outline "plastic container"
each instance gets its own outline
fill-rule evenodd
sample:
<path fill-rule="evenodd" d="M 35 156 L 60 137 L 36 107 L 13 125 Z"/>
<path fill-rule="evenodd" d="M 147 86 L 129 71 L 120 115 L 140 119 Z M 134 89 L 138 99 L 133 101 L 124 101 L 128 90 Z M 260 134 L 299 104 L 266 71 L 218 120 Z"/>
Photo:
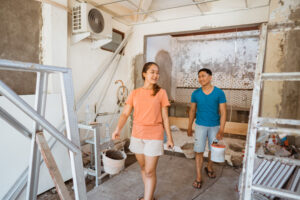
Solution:
<path fill-rule="evenodd" d="M 211 146 L 211 160 L 214 162 L 222 163 L 225 162 L 225 148 L 226 146 L 224 144 L 214 143 Z"/>
<path fill-rule="evenodd" d="M 181 149 L 184 154 L 186 158 L 191 159 L 193 159 L 195 156 L 194 148 L 194 144 L 192 143 L 185 143 L 185 144 L 181 146 Z"/>
<path fill-rule="evenodd" d="M 113 175 L 118 173 L 124 168 L 125 164 L 125 160 L 127 157 L 127 156 L 124 151 L 112 150 L 108 150 L 103 153 L 103 159 L 104 171 L 109 174 Z"/>

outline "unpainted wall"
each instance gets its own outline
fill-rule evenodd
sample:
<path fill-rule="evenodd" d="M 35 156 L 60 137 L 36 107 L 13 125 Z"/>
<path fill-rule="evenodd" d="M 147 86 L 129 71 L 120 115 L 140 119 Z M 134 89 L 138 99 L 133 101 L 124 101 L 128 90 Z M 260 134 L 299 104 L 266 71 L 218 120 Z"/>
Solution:
<path fill-rule="evenodd" d="M 200 35 L 180 37 L 174 37 L 172 40 L 172 51 L 171 51 L 174 64 L 173 66 L 176 74 L 176 101 L 186 103 L 190 102 L 190 97 L 195 88 L 201 87 L 198 81 L 198 77 L 197 72 L 202 68 L 208 68 L 212 70 L 213 74 L 213 85 L 223 89 L 226 95 L 228 105 L 240 108 L 249 109 L 251 104 L 254 75 L 258 45 L 258 30 L 252 30 L 250 31 L 241 31 L 224 33 Z"/>
<path fill-rule="evenodd" d="M 36 63 L 40 63 L 40 34 L 42 25 L 41 8 L 41 3 L 30 0 L 5 0 L 1 1 L 0 12 L 0 19 L 1 23 L 0 34 L 0 58 L 19 61 Z M 35 89 L 36 73 L 30 73 L 6 71 L 0 71 L 0 79 L 19 94 L 31 94 L 35 93 Z"/>
<path fill-rule="evenodd" d="M 144 58 L 143 54 L 140 54 L 134 57 L 136 58 L 133 59 L 134 73 L 134 88 L 138 88 L 143 86 L 144 84 L 144 80 L 142 78 L 142 70 L 144 63 Z"/>
<path fill-rule="evenodd" d="M 172 60 L 169 52 L 165 51 L 166 50 L 162 50 L 158 52 L 155 58 L 155 62 L 159 65 L 160 78 L 158 82 L 159 85 L 166 90 L 169 100 L 171 97 L 172 79 Z"/>
<path fill-rule="evenodd" d="M 300 18 L 300 2 L 291 0 L 289 1 L 278 1 L 272 0 L 270 4 L 270 14 L 267 43 L 265 65 L 265 72 L 300 72 L 300 34 L 298 22 Z M 283 118 L 300 119 L 300 82 L 290 82 L 286 81 L 282 82 L 274 82 L 268 81 L 265 85 L 263 94 L 262 115 L 269 117 L 276 117 Z"/>

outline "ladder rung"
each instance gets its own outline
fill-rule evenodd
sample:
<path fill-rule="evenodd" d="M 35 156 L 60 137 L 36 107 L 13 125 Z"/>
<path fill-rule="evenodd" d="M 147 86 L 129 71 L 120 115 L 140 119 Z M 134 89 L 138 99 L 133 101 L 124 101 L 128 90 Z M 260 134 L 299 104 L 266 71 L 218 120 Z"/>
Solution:
<path fill-rule="evenodd" d="M 94 140 L 92 139 L 88 139 L 84 141 L 88 144 L 93 144 L 94 146 Z"/>
<path fill-rule="evenodd" d="M 276 132 L 281 133 L 292 134 L 292 133 L 299 134 L 300 136 L 300 129 L 288 128 L 273 127 L 259 126 L 258 125 L 257 130 L 262 131 L 268 132 L 270 133 L 274 133 Z"/>
<path fill-rule="evenodd" d="M 269 118 L 259 117 L 258 119 L 258 123 L 262 124 L 263 123 L 281 124 L 288 125 L 299 125 L 300 127 L 300 120 L 287 119 L 273 118 Z"/>
<path fill-rule="evenodd" d="M 252 185 L 252 189 L 255 191 L 265 194 L 268 194 L 273 195 L 277 197 L 289 198 L 294 199 L 300 199 L 300 194 L 298 193 L 292 192 L 288 190 L 278 189 L 273 188 L 265 186 L 257 185 Z"/>
<path fill-rule="evenodd" d="M 282 72 L 280 73 L 262 73 L 262 77 L 261 75 L 262 80 L 267 80 L 282 81 L 286 80 L 291 81 L 298 81 L 296 80 L 300 81 L 300 72 Z"/>
<path fill-rule="evenodd" d="M 84 170 L 87 174 L 92 176 L 96 176 L 96 174 L 95 170 L 88 168 L 84 168 Z"/>
<path fill-rule="evenodd" d="M 80 123 L 78 123 L 78 128 L 88 130 L 94 131 L 94 130 L 98 125 L 101 126 L 101 124 L 92 124 L 88 125 Z"/>

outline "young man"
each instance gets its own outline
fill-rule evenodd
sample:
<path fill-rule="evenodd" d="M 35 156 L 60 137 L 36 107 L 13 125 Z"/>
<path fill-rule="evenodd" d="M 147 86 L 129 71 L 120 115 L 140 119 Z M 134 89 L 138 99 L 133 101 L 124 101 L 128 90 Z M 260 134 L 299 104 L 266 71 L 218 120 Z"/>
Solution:
<path fill-rule="evenodd" d="M 200 189 L 202 185 L 202 177 L 201 173 L 203 160 L 203 154 L 205 150 L 206 142 L 206 138 L 208 138 L 209 152 L 208 163 L 206 168 L 205 166 L 205 170 L 209 178 L 215 178 L 216 175 L 213 169 L 213 164 L 210 159 L 211 151 L 210 151 L 213 140 L 216 139 L 221 140 L 223 136 L 226 119 L 226 98 L 224 92 L 220 89 L 212 85 L 211 86 L 212 74 L 211 70 L 203 68 L 198 71 L 198 80 L 202 87 L 196 90 L 192 93 L 191 100 L 191 106 L 189 114 L 189 122 L 187 132 L 187 136 L 192 136 L 192 126 L 196 115 L 195 136 L 194 150 L 196 154 L 196 171 L 197 175 L 196 179 L 193 183 L 193 187 Z"/>

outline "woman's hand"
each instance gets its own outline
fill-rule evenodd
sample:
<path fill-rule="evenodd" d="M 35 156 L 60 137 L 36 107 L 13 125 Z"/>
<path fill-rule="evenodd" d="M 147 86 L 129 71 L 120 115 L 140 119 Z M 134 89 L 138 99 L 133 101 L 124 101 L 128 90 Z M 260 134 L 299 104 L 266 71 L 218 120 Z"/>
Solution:
<path fill-rule="evenodd" d="M 173 149 L 174 147 L 174 145 L 173 140 L 168 140 L 167 142 L 167 146 L 169 149 Z"/>
<path fill-rule="evenodd" d="M 120 139 L 120 131 L 116 130 L 112 133 L 112 140 Z"/>

